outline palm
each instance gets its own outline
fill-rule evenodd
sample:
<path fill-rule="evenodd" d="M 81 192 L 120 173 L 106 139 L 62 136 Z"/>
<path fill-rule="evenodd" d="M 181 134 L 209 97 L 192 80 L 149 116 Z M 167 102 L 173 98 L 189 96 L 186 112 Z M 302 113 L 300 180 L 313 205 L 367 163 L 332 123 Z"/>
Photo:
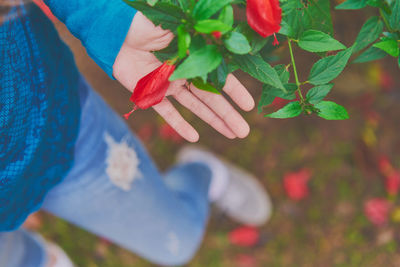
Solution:
<path fill-rule="evenodd" d="M 132 23 L 126 39 L 116 60 L 114 66 L 114 74 L 115 78 L 131 91 L 142 77 L 162 64 L 151 52 L 165 48 L 173 38 L 172 33 L 163 30 L 159 27 L 155 27 L 152 23 L 140 13 L 137 13 Z M 189 90 L 185 87 L 186 81 L 181 80 L 172 82 L 167 92 L 167 96 L 173 96 L 176 100 L 218 131 L 227 137 L 232 139 L 236 137 L 242 138 L 248 135 L 249 131 L 249 127 L 246 121 L 242 117 L 223 96 L 203 91 L 198 89 L 191 85 Z M 191 142 L 196 142 L 199 137 L 197 132 L 179 113 L 166 97 L 162 102 L 153 107 L 181 136 Z M 239 107 L 247 111 L 251 110 L 254 106 L 254 100 L 243 85 L 233 76 L 233 75 L 229 75 L 224 90 Z"/>

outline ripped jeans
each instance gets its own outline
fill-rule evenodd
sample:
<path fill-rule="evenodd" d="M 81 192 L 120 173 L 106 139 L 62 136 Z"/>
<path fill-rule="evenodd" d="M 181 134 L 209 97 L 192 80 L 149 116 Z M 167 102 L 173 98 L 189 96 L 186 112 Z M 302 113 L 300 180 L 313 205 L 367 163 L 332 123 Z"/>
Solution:
<path fill-rule="evenodd" d="M 211 177 L 211 170 L 203 163 L 193 163 L 175 166 L 164 175 L 160 174 L 149 155 L 121 118 L 103 101 L 99 95 L 83 82 L 81 90 L 82 108 L 80 131 L 76 145 L 75 164 L 65 179 L 57 186 L 49 192 L 43 204 L 42 209 L 109 240 L 155 263 L 163 265 L 181 265 L 190 260 L 198 248 L 203 236 L 209 213 L 208 190 Z M 0 233 L 0 266 L 13 267 L 43 267 L 46 260 L 43 244 L 38 237 L 23 230 L 7 233 Z"/>

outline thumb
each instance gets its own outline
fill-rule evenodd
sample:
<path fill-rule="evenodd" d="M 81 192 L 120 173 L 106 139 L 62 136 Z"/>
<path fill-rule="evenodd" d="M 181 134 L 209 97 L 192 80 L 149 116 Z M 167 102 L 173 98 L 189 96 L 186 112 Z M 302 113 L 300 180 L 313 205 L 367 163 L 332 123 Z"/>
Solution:
<path fill-rule="evenodd" d="M 125 42 L 125 44 L 129 45 L 132 49 L 147 51 L 157 51 L 166 48 L 173 39 L 174 37 L 173 33 L 167 30 L 162 29 L 160 26 L 156 26 L 140 12 L 137 12 L 133 20 L 127 35 Z"/>

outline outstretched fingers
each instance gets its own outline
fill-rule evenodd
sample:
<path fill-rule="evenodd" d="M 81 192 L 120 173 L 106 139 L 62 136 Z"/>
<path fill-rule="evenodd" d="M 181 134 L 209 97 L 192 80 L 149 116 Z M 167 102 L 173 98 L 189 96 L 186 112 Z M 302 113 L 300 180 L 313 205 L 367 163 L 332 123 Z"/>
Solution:
<path fill-rule="evenodd" d="M 181 115 L 166 97 L 162 102 L 154 106 L 153 107 L 156 112 L 161 116 L 162 116 L 167 123 L 179 134 L 185 139 L 190 142 L 197 142 L 199 139 L 199 134 Z"/>
<path fill-rule="evenodd" d="M 231 130 L 237 137 L 242 138 L 246 137 L 249 134 L 250 128 L 246 121 L 244 119 L 232 106 L 222 95 L 220 95 L 204 91 L 197 88 L 193 85 L 190 85 L 190 89 L 194 95 L 195 95 L 216 114 Z"/>
<path fill-rule="evenodd" d="M 249 111 L 253 109 L 255 105 L 254 99 L 253 98 L 248 91 L 234 75 L 230 74 L 227 77 L 226 83 L 223 89 L 223 90 L 241 109 L 245 111 Z"/>
<path fill-rule="evenodd" d="M 213 112 L 209 107 L 199 100 L 196 96 L 191 93 L 188 89 L 180 87 L 175 90 L 174 96 L 177 101 L 196 115 L 220 133 L 230 139 L 236 138 L 236 136 L 231 130 L 218 115 Z M 182 85 L 177 84 L 178 87 Z"/>

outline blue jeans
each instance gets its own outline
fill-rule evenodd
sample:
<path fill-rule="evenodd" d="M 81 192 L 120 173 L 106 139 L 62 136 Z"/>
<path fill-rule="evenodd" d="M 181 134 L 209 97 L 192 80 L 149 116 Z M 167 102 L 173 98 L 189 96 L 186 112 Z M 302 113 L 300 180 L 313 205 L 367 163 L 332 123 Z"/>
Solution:
<path fill-rule="evenodd" d="M 49 192 L 42 206 L 44 210 L 109 240 L 155 263 L 163 265 L 180 265 L 190 260 L 198 248 L 203 236 L 209 213 L 208 190 L 211 177 L 211 170 L 203 163 L 194 163 L 175 166 L 164 175 L 160 173 L 140 142 L 132 133 L 123 120 L 103 101 L 99 95 L 83 82 L 81 88 L 82 110 L 80 130 L 75 153 L 75 164 L 63 182 Z M 46 258 L 42 244 L 37 236 L 22 230 L 8 233 L 0 233 L 0 266 L 15 267 L 31 267 L 42 266 Z M 13 251 L 11 257 L 6 251 Z"/>

